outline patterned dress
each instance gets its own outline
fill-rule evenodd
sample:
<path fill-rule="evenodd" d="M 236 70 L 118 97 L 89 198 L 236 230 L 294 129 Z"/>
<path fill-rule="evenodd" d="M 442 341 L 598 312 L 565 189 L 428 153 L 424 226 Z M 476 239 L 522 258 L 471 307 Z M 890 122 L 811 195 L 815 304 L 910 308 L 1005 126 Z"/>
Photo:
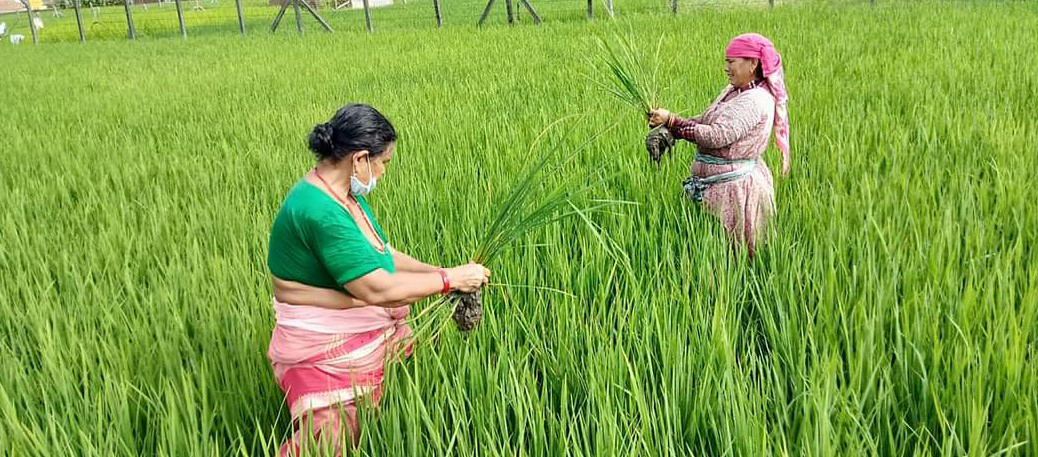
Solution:
<path fill-rule="evenodd" d="M 775 99 L 765 85 L 754 83 L 740 90 L 729 85 L 701 115 L 690 119 L 676 118 L 669 128 L 674 137 L 696 143 L 698 153 L 727 161 L 734 160 L 757 160 L 751 172 L 731 181 L 710 185 L 703 194 L 702 204 L 718 216 L 732 241 L 744 243 L 752 256 L 761 240 L 768 219 L 773 215 L 775 206 L 772 174 L 762 158 L 771 136 L 775 110 Z M 733 171 L 741 167 L 734 164 L 710 164 L 696 160 L 691 167 L 692 176 L 705 177 Z"/>

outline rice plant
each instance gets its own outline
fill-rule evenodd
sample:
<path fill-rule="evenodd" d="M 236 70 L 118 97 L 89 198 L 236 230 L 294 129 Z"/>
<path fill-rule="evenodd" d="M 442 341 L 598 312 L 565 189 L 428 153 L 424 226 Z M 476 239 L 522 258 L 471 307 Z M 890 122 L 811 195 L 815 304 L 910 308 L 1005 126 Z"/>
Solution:
<path fill-rule="evenodd" d="M 593 75 L 606 75 L 604 80 L 592 75 L 591 80 L 598 86 L 624 104 L 628 105 L 647 118 L 651 111 L 659 108 L 661 48 L 666 36 L 660 35 L 654 52 L 650 53 L 636 47 L 629 30 L 627 34 L 614 33 L 609 40 L 600 37 L 596 38 L 598 62 L 593 63 Z M 672 150 L 676 141 L 665 126 L 656 126 L 650 130 L 645 140 L 646 149 L 651 159 L 658 164 L 661 157 Z"/>
<path fill-rule="evenodd" d="M 659 107 L 661 49 L 665 37 L 661 35 L 658 39 L 654 51 L 648 52 L 636 46 L 634 38 L 629 33 L 613 33 L 609 39 L 596 37 L 595 41 L 598 61 L 592 65 L 597 73 L 591 78 L 597 85 L 623 103 L 628 105 L 642 114 L 646 114 Z"/>

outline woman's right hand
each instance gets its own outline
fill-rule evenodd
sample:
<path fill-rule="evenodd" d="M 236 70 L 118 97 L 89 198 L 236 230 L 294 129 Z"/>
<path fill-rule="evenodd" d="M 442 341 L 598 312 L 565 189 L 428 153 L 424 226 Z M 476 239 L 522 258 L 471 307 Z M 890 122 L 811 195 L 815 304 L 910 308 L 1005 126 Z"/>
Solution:
<path fill-rule="evenodd" d="M 654 128 L 660 125 L 664 125 L 668 124 L 671 118 L 672 114 L 668 110 L 664 109 L 658 109 L 648 112 L 648 123 L 649 127 Z"/>
<path fill-rule="evenodd" d="M 479 264 L 471 263 L 472 264 L 463 265 L 452 268 L 446 270 L 451 289 L 459 292 L 472 293 L 476 291 L 489 282 L 491 272 L 483 266 Z"/>

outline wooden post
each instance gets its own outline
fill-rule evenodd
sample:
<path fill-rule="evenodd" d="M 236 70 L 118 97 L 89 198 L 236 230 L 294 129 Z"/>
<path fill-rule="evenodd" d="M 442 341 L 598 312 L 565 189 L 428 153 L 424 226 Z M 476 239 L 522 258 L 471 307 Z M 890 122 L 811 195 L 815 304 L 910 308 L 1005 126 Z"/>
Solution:
<path fill-rule="evenodd" d="M 488 17 L 489 14 L 495 1 L 496 0 L 489 0 L 478 22 L 477 26 L 482 26 Z"/>
<path fill-rule="evenodd" d="M 127 20 L 128 26 L 128 37 L 132 40 L 136 39 L 136 32 L 134 23 L 132 15 L 131 0 L 123 0 L 125 12 Z"/>
<path fill-rule="evenodd" d="M 614 11 L 613 0 L 606 0 L 606 4 L 608 15 L 609 13 L 610 18 L 614 18 L 615 16 Z"/>
<path fill-rule="evenodd" d="M 38 32 L 35 25 L 32 9 L 29 0 L 23 0 L 23 3 L 26 8 L 26 12 L 28 17 L 29 25 L 33 42 L 34 44 L 38 44 Z"/>
<path fill-rule="evenodd" d="M 182 4 L 182 0 L 174 0 L 177 14 L 180 31 L 183 38 L 187 38 L 187 33 L 183 13 Z"/>
<path fill-rule="evenodd" d="M 768 0 L 769 2 L 769 7 L 774 8 L 775 4 L 775 0 Z"/>
<path fill-rule="evenodd" d="M 290 2 L 295 0 L 285 0 L 282 5 L 277 14 L 271 28 L 271 33 L 275 32 L 287 9 Z"/>
<path fill-rule="evenodd" d="M 85 43 L 85 33 L 82 22 L 81 15 L 81 0 L 73 0 L 73 5 L 75 12 L 80 41 L 81 43 Z"/>
<path fill-rule="evenodd" d="M 671 0 L 671 5 L 672 13 L 676 15 L 678 12 L 678 0 Z"/>
<path fill-rule="evenodd" d="M 541 22 L 541 18 L 531 5 L 528 0 L 519 0 L 532 16 L 534 24 L 538 26 Z"/>
<path fill-rule="evenodd" d="M 515 20 L 514 13 L 513 4 L 513 0 L 505 0 L 506 6 L 507 20 L 509 25 L 513 25 Z"/>
<path fill-rule="evenodd" d="M 333 31 L 329 24 L 305 1 L 301 1 L 301 5 L 316 19 L 327 32 L 333 32 Z"/>
<path fill-rule="evenodd" d="M 594 0 L 588 0 L 587 3 L 587 18 L 590 20 L 594 18 L 593 8 L 593 4 Z"/>
<path fill-rule="evenodd" d="M 240 31 L 241 35 L 245 35 L 245 24 L 241 0 L 235 0 L 236 7 L 239 26 Z"/>
<path fill-rule="evenodd" d="M 443 26 L 442 19 L 440 3 L 440 0 L 433 0 L 434 6 L 434 10 L 436 19 L 437 27 L 440 28 Z"/>
<path fill-rule="evenodd" d="M 292 0 L 293 8 L 297 26 L 297 31 L 301 36 L 303 33 L 303 28 L 301 12 L 299 5 L 299 0 Z"/>
<path fill-rule="evenodd" d="M 373 26 L 371 16 L 369 0 L 363 0 L 363 4 L 365 15 L 365 19 L 368 33 L 374 33 Z"/>

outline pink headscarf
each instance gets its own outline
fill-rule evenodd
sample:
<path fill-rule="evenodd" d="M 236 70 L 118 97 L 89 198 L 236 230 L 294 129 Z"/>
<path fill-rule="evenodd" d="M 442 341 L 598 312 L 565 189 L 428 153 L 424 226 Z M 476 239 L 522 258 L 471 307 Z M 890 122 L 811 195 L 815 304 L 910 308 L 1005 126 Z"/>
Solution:
<path fill-rule="evenodd" d="M 776 110 L 774 119 L 775 139 L 776 144 L 782 154 L 783 166 L 783 174 L 788 173 L 790 165 L 789 150 L 789 125 L 787 107 L 788 96 L 786 90 L 780 54 L 769 39 L 759 34 L 750 33 L 740 35 L 732 39 L 725 51 L 725 57 L 730 58 L 736 57 L 758 59 L 768 87 L 776 101 Z"/>

